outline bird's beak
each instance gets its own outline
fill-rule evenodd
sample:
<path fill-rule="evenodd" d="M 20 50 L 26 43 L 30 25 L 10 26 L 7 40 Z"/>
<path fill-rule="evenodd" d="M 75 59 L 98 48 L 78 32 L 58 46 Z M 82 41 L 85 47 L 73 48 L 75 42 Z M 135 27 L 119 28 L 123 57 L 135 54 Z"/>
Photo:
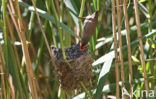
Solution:
<path fill-rule="evenodd" d="M 77 17 L 81 19 L 86 19 L 86 17 Z"/>

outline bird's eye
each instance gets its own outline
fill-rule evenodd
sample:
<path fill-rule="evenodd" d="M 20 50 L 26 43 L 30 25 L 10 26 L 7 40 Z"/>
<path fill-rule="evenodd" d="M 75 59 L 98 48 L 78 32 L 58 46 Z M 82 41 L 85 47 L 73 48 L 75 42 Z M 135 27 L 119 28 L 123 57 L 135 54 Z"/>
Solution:
<path fill-rule="evenodd" d="M 93 18 L 89 18 L 86 20 L 91 20 Z"/>

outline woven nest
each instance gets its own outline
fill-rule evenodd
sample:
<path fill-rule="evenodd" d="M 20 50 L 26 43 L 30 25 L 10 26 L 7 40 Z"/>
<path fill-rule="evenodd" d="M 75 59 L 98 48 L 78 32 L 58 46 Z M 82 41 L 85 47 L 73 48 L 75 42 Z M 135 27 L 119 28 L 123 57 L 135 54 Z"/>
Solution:
<path fill-rule="evenodd" d="M 89 85 L 89 81 L 91 80 L 92 74 L 92 63 L 93 61 L 90 55 L 87 51 L 87 49 L 86 49 L 83 51 L 80 50 L 80 44 L 77 44 L 70 47 L 65 49 L 66 58 L 68 61 L 71 67 L 71 69 L 65 60 L 63 59 L 62 50 L 60 49 L 58 49 L 53 46 L 51 46 L 53 54 L 54 60 L 55 66 L 56 64 L 55 71 L 58 77 L 62 88 L 67 91 L 76 89 L 80 89 L 81 88 L 80 83 L 81 80 L 85 86 L 88 87 Z"/>

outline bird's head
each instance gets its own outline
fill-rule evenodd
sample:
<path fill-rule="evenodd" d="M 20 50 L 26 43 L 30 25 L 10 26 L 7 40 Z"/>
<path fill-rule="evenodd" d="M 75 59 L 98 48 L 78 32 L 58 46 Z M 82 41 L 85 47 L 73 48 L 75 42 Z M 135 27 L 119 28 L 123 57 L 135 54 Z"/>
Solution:
<path fill-rule="evenodd" d="M 95 22 L 96 24 L 98 17 L 98 11 L 97 11 L 92 14 L 85 17 L 78 17 L 81 19 L 85 19 L 84 23 L 91 22 Z"/>
<path fill-rule="evenodd" d="M 92 22 L 97 22 L 98 16 L 98 11 L 97 11 L 92 14 L 87 16 L 85 19 L 84 23 L 89 22 L 87 21 Z"/>

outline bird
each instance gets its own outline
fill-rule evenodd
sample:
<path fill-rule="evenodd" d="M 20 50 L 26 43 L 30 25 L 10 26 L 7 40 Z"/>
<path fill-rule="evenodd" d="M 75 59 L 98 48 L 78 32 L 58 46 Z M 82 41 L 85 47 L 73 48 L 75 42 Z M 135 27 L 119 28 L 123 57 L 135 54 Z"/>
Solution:
<path fill-rule="evenodd" d="M 82 29 L 82 34 L 81 38 L 80 47 L 81 51 L 83 51 L 89 46 L 87 45 L 92 35 L 94 34 L 96 27 L 98 19 L 98 11 L 94 12 L 93 14 L 89 15 L 86 17 L 85 16 L 84 25 Z M 79 17 L 82 18 L 84 17 Z"/>
<path fill-rule="evenodd" d="M 96 28 L 98 17 L 98 11 L 97 11 L 92 14 L 86 17 L 79 17 L 81 18 L 85 18 L 84 23 L 84 27 L 83 25 L 82 32 L 81 41 L 77 44 L 72 45 L 70 48 L 65 48 L 65 52 L 66 58 L 67 60 L 76 59 L 80 57 L 80 56 L 85 54 L 87 51 L 88 46 L 87 44 L 89 41 L 91 37 L 94 33 Z M 60 48 L 56 48 L 53 44 L 51 47 L 51 48 L 55 59 L 59 60 L 63 60 L 64 59 L 63 57 L 62 50 Z"/>

